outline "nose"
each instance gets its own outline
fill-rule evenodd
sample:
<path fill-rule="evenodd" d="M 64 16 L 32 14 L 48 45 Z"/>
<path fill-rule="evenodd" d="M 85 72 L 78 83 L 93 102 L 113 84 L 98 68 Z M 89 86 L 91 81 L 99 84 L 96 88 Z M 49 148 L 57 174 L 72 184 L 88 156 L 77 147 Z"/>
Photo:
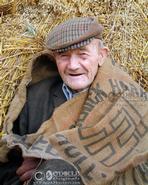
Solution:
<path fill-rule="evenodd" d="M 79 59 L 80 58 L 75 55 L 71 55 L 69 61 L 68 65 L 68 69 L 73 70 L 75 70 L 79 68 L 80 66 Z"/>

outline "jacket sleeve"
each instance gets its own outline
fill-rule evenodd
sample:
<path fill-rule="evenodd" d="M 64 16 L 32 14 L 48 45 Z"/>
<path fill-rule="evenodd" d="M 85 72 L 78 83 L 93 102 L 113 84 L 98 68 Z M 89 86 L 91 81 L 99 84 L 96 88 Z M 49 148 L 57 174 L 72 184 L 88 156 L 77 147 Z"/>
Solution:
<path fill-rule="evenodd" d="M 23 135 L 27 134 L 28 130 L 28 123 L 27 125 L 28 121 L 28 106 L 27 102 L 26 102 L 20 114 L 17 119 L 14 123 L 13 130 L 14 133 L 22 136 Z"/>

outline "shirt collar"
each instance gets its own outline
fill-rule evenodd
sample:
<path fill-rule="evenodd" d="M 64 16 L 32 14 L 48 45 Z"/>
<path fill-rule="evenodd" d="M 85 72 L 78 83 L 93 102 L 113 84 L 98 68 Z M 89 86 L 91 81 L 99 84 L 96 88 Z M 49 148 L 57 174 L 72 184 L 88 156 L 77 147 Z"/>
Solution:
<path fill-rule="evenodd" d="M 73 98 L 74 94 L 65 83 L 63 83 L 62 88 L 62 90 L 67 100 L 69 100 Z"/>
<path fill-rule="evenodd" d="M 65 83 L 63 83 L 62 88 L 62 90 L 67 100 L 69 100 L 73 98 L 73 97 L 78 95 L 80 92 L 73 92 Z M 88 88 L 85 89 L 81 91 L 82 92 L 88 90 Z"/>

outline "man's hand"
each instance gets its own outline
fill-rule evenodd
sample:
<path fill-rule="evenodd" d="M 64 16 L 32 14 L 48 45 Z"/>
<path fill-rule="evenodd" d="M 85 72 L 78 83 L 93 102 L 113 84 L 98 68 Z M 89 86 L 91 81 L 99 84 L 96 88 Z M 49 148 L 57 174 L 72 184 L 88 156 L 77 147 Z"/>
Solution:
<path fill-rule="evenodd" d="M 35 171 L 37 167 L 40 162 L 41 159 L 36 158 L 32 157 L 26 157 L 28 158 L 24 158 L 24 160 L 21 166 L 17 169 L 16 173 L 20 178 L 20 180 L 24 182 L 25 181 L 29 180 L 31 178 Z"/>

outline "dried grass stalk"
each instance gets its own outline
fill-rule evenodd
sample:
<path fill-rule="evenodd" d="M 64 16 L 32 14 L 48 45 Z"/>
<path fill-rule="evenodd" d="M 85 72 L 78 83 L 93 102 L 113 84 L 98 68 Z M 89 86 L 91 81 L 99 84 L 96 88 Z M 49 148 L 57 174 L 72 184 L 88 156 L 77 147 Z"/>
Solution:
<path fill-rule="evenodd" d="M 0 17 L 2 15 L 11 14 L 12 12 L 12 14 L 16 13 L 18 2 L 16 0 L 13 0 L 9 1 L 0 1 Z"/>

